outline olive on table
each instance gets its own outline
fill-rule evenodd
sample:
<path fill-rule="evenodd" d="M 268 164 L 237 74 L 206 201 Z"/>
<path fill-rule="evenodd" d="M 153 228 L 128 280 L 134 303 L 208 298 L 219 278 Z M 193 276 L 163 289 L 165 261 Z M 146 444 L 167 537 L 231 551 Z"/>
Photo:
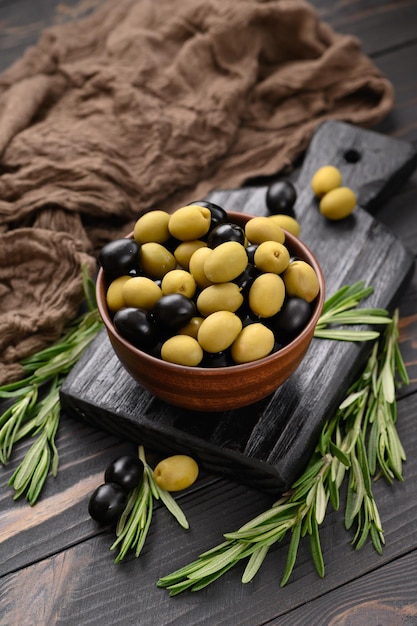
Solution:
<path fill-rule="evenodd" d="M 320 202 L 319 208 L 322 215 L 331 220 L 340 220 L 346 218 L 352 213 L 356 206 L 357 202 L 356 194 L 349 187 L 339 187 L 330 191 L 323 196 Z"/>
<path fill-rule="evenodd" d="M 105 470 L 104 478 L 106 483 L 113 483 L 117 484 L 127 492 L 131 491 L 134 488 L 140 483 L 143 477 L 144 469 L 144 464 L 138 457 L 131 455 L 125 455 L 120 457 L 119 457 L 110 463 Z"/>
<path fill-rule="evenodd" d="M 127 499 L 127 492 L 118 484 L 109 482 L 101 485 L 94 491 L 89 500 L 88 511 L 91 517 L 97 522 L 104 525 L 111 524 L 116 524 L 126 505 Z"/>
<path fill-rule="evenodd" d="M 294 206 L 297 196 L 296 188 L 292 182 L 287 180 L 278 181 L 269 186 L 266 193 L 266 205 L 271 214 L 285 214 L 295 218 Z"/>
<path fill-rule="evenodd" d="M 342 175 L 339 169 L 331 165 L 326 165 L 319 168 L 312 177 L 311 186 L 314 193 L 318 198 L 323 196 L 332 190 L 341 186 L 342 182 Z"/>
<path fill-rule="evenodd" d="M 199 470 L 198 465 L 194 459 L 186 455 L 174 455 L 160 461 L 154 469 L 154 478 L 158 486 L 162 489 L 168 491 L 179 491 L 185 489 L 194 483 L 198 476 Z"/>

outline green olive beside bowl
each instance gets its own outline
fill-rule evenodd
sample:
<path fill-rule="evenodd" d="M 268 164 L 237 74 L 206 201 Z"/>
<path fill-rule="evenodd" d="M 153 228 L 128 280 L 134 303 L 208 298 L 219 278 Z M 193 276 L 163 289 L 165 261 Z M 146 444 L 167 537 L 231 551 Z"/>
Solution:
<path fill-rule="evenodd" d="M 113 324 L 106 302 L 106 287 L 103 270 L 99 270 L 96 286 L 97 305 L 112 346 L 119 360 L 134 380 L 158 398 L 170 404 L 187 409 L 206 412 L 214 412 L 235 409 L 249 405 L 270 395 L 290 377 L 301 363 L 311 343 L 316 325 L 321 314 L 325 299 L 325 283 L 322 271 L 313 253 L 297 238 L 285 231 L 285 243 L 291 255 L 307 262 L 315 271 L 319 282 L 320 290 L 312 305 L 312 314 L 310 320 L 300 333 L 288 344 L 270 355 L 252 362 L 224 367 L 207 368 L 198 366 L 194 367 L 177 365 L 153 356 L 135 347 L 120 335 Z M 252 217 L 242 213 L 228 212 L 229 220 L 243 227 Z"/>

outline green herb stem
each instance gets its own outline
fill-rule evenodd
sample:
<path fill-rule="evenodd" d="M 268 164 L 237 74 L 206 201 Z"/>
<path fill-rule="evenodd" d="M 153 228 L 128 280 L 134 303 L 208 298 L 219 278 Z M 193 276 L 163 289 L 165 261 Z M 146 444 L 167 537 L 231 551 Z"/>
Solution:
<path fill-rule="evenodd" d="M 372 490 L 372 481 L 382 474 L 390 483 L 395 478 L 402 481 L 402 466 L 405 456 L 396 428 L 396 410 L 395 389 L 402 384 L 408 384 L 408 376 L 398 347 L 398 311 L 394 312 L 382 339 L 375 344 L 363 373 L 351 387 L 335 415 L 323 426 L 316 449 L 306 469 L 287 492 L 270 508 L 234 532 L 225 534 L 225 541 L 218 546 L 200 555 L 197 560 L 174 572 L 159 579 L 157 586 L 169 589 L 170 595 L 176 595 L 186 590 L 197 591 L 217 579 L 242 559 L 249 558 L 242 577 L 243 584 L 249 582 L 258 572 L 271 546 L 291 533 L 286 563 L 281 585 L 285 585 L 293 572 L 301 540 L 308 535 L 313 563 L 319 576 L 326 575 L 319 534 L 319 527 L 325 519 L 329 502 L 336 511 L 340 507 L 340 486 L 347 480 L 347 496 L 345 504 L 345 528 L 350 529 L 356 525 L 352 543 L 358 550 L 370 539 L 376 551 L 380 554 L 384 543 L 384 535 L 376 502 Z M 357 285 L 351 290 L 343 287 L 342 294 L 336 294 L 327 308 L 328 313 L 334 306 L 345 307 L 347 299 L 352 300 L 352 291 L 356 301 L 359 296 L 371 293 Z"/>

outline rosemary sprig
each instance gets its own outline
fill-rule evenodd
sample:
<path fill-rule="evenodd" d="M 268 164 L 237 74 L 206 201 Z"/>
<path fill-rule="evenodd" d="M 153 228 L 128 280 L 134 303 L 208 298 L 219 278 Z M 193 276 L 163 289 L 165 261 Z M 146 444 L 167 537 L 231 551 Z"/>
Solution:
<path fill-rule="evenodd" d="M 199 556 L 197 560 L 160 579 L 156 585 L 168 589 L 172 597 L 186 590 L 196 591 L 207 586 L 243 559 L 248 559 L 242 578 L 243 584 L 251 581 L 261 566 L 271 546 L 291 534 L 284 573 L 281 582 L 282 587 L 288 582 L 294 568 L 301 539 L 308 536 L 314 565 L 319 575 L 324 577 L 325 569 L 318 529 L 325 517 L 329 502 L 336 511 L 340 507 L 340 486 L 347 478 L 347 497 L 345 507 L 345 525 L 348 530 L 356 523 L 356 531 L 352 543 L 359 550 L 370 536 L 376 552 L 381 553 L 384 537 L 378 510 L 372 491 L 372 480 L 380 474 L 390 482 L 395 478 L 402 480 L 402 462 L 406 458 L 395 427 L 396 417 L 395 387 L 410 382 L 398 347 L 398 312 L 396 311 L 380 342 L 376 343 L 362 375 L 353 385 L 333 418 L 324 424 L 316 449 L 305 471 L 286 493 L 270 508 L 234 532 L 225 534 L 223 543 Z"/>
<path fill-rule="evenodd" d="M 116 527 L 116 539 L 110 548 L 111 551 L 120 546 L 115 562 L 119 562 L 125 557 L 129 550 L 134 550 L 135 556 L 139 556 L 145 542 L 151 523 L 154 505 L 154 500 L 161 500 L 166 507 L 184 529 L 188 529 L 189 525 L 184 513 L 170 493 L 160 488 L 155 481 L 151 467 L 147 463 L 143 446 L 139 446 L 139 456 L 144 466 L 143 480 L 129 495 L 128 501 Z"/>
<path fill-rule="evenodd" d="M 315 329 L 314 336 L 318 338 L 346 341 L 368 341 L 377 339 L 380 333 L 374 330 L 344 329 L 335 329 L 334 326 L 353 325 L 376 325 L 389 324 L 391 319 L 385 309 L 377 308 L 357 308 L 358 304 L 364 299 L 373 293 L 373 287 L 365 287 L 364 281 L 359 281 L 351 285 L 346 285 L 341 288 L 332 296 L 326 300 L 320 317 Z"/>
<path fill-rule="evenodd" d="M 0 462 L 5 465 L 12 454 L 15 444 L 22 439 L 29 436 L 34 438 L 33 443 L 7 483 L 15 489 L 14 500 L 25 494 L 31 506 L 37 501 L 50 471 L 56 477 L 58 466 L 58 453 L 55 442 L 60 418 L 60 406 L 59 389 L 65 377 L 102 326 L 101 320 L 93 298 L 94 284 L 88 276 L 86 268 L 83 268 L 83 281 L 84 291 L 89 309 L 75 320 L 68 328 L 62 338 L 52 345 L 23 360 L 22 365 L 25 375 L 21 380 L 0 387 L 0 398 L 10 400 L 11 404 L 0 416 Z"/>

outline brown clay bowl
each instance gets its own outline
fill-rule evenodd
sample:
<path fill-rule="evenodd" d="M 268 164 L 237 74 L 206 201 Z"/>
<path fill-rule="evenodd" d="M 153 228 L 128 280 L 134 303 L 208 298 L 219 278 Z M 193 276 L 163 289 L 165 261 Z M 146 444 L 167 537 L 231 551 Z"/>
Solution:
<path fill-rule="evenodd" d="M 119 334 L 113 324 L 106 305 L 106 289 L 103 271 L 99 270 L 96 287 L 97 305 L 114 351 L 128 373 L 142 386 L 167 403 L 183 408 L 207 412 L 230 410 L 249 405 L 270 395 L 293 374 L 303 359 L 311 342 L 316 324 L 320 316 L 325 301 L 325 284 L 322 271 L 313 253 L 297 238 L 286 231 L 286 245 L 291 255 L 303 259 L 313 267 L 318 277 L 320 287 L 320 291 L 314 303 L 311 319 L 302 332 L 287 345 L 278 351 L 266 357 L 250 363 L 226 367 L 210 368 L 181 366 L 167 362 L 148 354 L 133 346 Z M 229 212 L 230 221 L 243 225 L 252 217 L 241 213 Z"/>

